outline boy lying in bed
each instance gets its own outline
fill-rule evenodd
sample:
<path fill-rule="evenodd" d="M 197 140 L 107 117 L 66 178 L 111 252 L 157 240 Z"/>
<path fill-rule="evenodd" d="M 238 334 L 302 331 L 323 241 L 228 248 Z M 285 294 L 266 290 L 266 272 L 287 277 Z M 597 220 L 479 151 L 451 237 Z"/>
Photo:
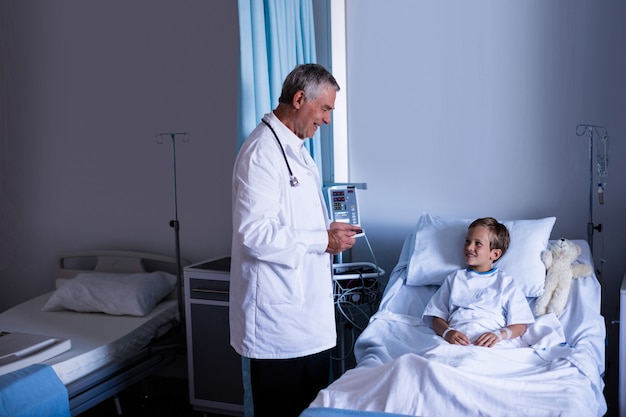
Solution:
<path fill-rule="evenodd" d="M 424 321 L 430 322 L 433 330 L 451 344 L 491 347 L 503 340 L 515 339 L 525 333 L 528 324 L 534 323 L 534 317 L 526 299 L 521 291 L 516 287 L 512 278 L 503 271 L 493 267 L 493 263 L 505 254 L 510 241 L 510 237 L 507 228 L 491 216 L 473 221 L 468 228 L 464 248 L 464 254 L 467 268 L 454 272 L 446 277 L 442 285 L 428 303 L 423 314 Z"/>

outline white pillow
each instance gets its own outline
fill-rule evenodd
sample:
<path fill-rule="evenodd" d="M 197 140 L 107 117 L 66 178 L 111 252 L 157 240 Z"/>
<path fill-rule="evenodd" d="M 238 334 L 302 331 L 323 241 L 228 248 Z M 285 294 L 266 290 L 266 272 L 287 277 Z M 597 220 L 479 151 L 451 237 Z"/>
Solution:
<path fill-rule="evenodd" d="M 165 297 L 176 287 L 176 277 L 168 273 L 159 271 L 150 273 L 123 274 L 119 273 L 81 273 L 56 290 L 42 309 L 44 311 L 50 311 L 71 310 L 81 312 L 100 312 L 115 315 L 125 315 L 142 316 L 147 314 Z"/>
<path fill-rule="evenodd" d="M 407 285 L 417 286 L 424 285 L 441 285 L 445 277 L 452 272 L 465 267 L 463 247 L 468 226 L 475 219 L 451 218 L 439 217 L 424 213 L 420 218 L 416 227 L 415 238 L 409 261 L 407 280 Z M 526 297 L 537 297 L 544 292 L 545 267 L 541 259 L 541 251 L 546 249 L 556 217 L 549 217 L 544 219 L 500 221 L 508 228 L 511 239 L 508 251 L 493 265 L 511 275 Z"/>

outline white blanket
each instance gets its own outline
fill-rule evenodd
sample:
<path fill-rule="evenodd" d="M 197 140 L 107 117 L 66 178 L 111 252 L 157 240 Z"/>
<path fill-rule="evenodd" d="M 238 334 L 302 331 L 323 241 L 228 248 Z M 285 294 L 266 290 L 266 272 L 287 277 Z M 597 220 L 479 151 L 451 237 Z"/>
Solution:
<path fill-rule="evenodd" d="M 576 416 L 603 416 L 607 409 L 603 394 L 604 346 L 605 324 L 599 313 L 599 285 L 594 276 L 573 281 L 569 305 L 558 319 L 553 315 L 541 316 L 522 338 L 492 348 L 450 345 L 421 322 L 421 310 L 434 289 L 404 286 L 402 278 L 390 284 L 380 309 L 358 340 L 355 350 L 358 366 L 347 372 L 318 395 L 311 406 L 344 409 L 388 412 L 426 417 L 481 416 Z"/>

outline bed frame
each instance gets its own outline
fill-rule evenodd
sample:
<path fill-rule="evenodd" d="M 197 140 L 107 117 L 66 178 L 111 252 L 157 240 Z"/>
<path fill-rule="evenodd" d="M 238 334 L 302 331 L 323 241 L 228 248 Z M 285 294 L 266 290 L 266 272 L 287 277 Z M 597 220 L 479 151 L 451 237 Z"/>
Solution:
<path fill-rule="evenodd" d="M 122 411 L 116 395 L 173 362 L 179 352 L 184 350 L 183 316 L 180 312 L 183 306 L 178 304 L 179 315 L 174 323 L 169 322 L 169 330 L 157 331 L 150 343 L 146 346 L 124 358 L 110 363 L 66 385 L 69 399 L 70 412 L 72 416 L 78 415 L 107 399 L 114 397 L 119 414 Z M 137 273 L 144 272 L 164 271 L 178 276 L 176 292 L 181 292 L 180 271 L 182 267 L 175 258 L 142 252 L 101 250 L 68 252 L 58 257 L 53 272 L 59 286 L 65 280 L 71 279 L 81 272 Z M 180 262 L 185 265 L 185 261 Z"/>
<path fill-rule="evenodd" d="M 559 317 L 551 315 L 540 317 L 544 331 L 559 321 L 567 341 L 559 346 L 554 343 L 559 337 L 536 347 L 537 354 L 547 364 L 553 361 L 578 368 L 579 372 L 572 372 L 557 381 L 552 368 L 544 381 L 539 371 L 521 376 L 519 385 L 507 384 L 516 380 L 501 375 L 485 373 L 476 378 L 463 378 L 473 372 L 466 367 L 458 374 L 452 370 L 459 365 L 466 366 L 459 355 L 451 364 L 441 360 L 442 354 L 460 352 L 442 343 L 443 349 L 423 350 L 417 353 L 411 350 L 423 340 L 426 347 L 431 339 L 437 339 L 431 329 L 421 325 L 421 314 L 438 285 L 407 285 L 406 281 L 413 235 L 405 241 L 397 266 L 392 272 L 379 310 L 356 342 L 355 354 L 358 365 L 341 376 L 323 391 L 299 417 L 401 417 L 397 412 L 416 412 L 424 415 L 446 409 L 440 415 L 458 415 L 460 409 L 466 416 L 472 402 L 464 402 L 456 408 L 450 407 L 445 400 L 455 401 L 456 394 L 470 392 L 469 397 L 480 398 L 481 381 L 486 381 L 501 392 L 513 387 L 509 393 L 513 398 L 517 389 L 525 384 L 525 389 L 518 394 L 522 400 L 541 398 L 542 389 L 558 386 L 559 380 L 567 389 L 560 392 L 545 405 L 529 404 L 519 415 L 605 415 L 607 407 L 603 395 L 605 327 L 603 318 L 600 314 L 600 285 L 594 273 L 573 281 L 567 307 Z M 511 415 L 517 409 L 504 407 L 498 412 L 494 412 L 498 405 L 489 394 L 479 400 L 489 404 L 490 408 L 480 409 L 482 415 Z M 583 250 L 579 260 L 594 265 L 589 246 L 585 240 L 573 240 Z M 488 358 L 477 349 L 473 354 L 485 364 L 496 356 Z M 479 388 L 461 386 L 468 381 Z M 541 356 L 541 352 L 551 352 L 555 355 Z M 532 310 L 535 298 L 529 298 Z M 515 349 L 501 349 L 501 354 Z M 577 395 L 576 402 L 567 396 Z M 535 343 L 541 343 L 542 339 L 535 337 Z M 499 379 L 502 383 L 501 388 L 496 385 Z M 425 350 L 429 356 L 421 356 Z M 444 385 L 447 389 L 436 389 Z M 533 370 L 530 365 L 525 371 Z M 413 378 L 419 372 L 420 378 Z"/>
<path fill-rule="evenodd" d="M 179 321 L 166 335 L 154 340 L 147 346 L 130 357 L 110 364 L 72 383 L 67 386 L 70 404 L 71 415 L 75 416 L 112 397 L 175 361 L 178 350 L 184 349 L 184 336 L 181 324 L 181 309 L 185 306 L 179 305 Z M 55 266 L 55 278 L 60 279 L 71 279 L 81 272 L 105 272 L 128 273 L 163 271 L 177 275 L 178 281 L 176 291 L 180 292 L 182 287 L 179 274 L 180 266 L 175 258 L 143 252 L 103 250 L 105 251 L 84 251 L 64 253 L 59 257 Z M 116 405 L 120 411 L 120 405 L 116 397 Z"/>
<path fill-rule="evenodd" d="M 131 357 L 108 365 L 72 383 L 67 386 L 71 416 L 76 416 L 86 411 L 104 401 L 111 398 L 115 400 L 119 415 L 121 412 L 121 406 L 116 396 L 122 391 L 130 387 L 175 361 L 177 353 L 183 345 L 176 337 L 170 343 L 162 341 L 158 344 L 151 344 Z"/>

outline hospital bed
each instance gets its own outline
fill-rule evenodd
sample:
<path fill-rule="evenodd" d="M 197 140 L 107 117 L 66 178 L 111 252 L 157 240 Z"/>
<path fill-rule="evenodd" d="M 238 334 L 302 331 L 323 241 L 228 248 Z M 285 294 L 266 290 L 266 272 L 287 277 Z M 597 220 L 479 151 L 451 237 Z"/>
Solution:
<path fill-rule="evenodd" d="M 130 386 L 175 360 L 177 352 L 182 346 L 179 323 L 179 308 L 177 298 L 178 264 L 174 258 L 145 253 L 118 251 L 70 252 L 59 257 L 55 270 L 56 290 L 26 301 L 0 314 L 0 331 L 9 336 L 30 335 L 48 338 L 41 348 L 29 349 L 0 361 L 0 413 L 12 411 L 17 417 L 24 411 L 24 404 L 10 404 L 12 398 L 23 403 L 32 402 L 33 397 L 42 404 L 29 404 L 32 409 L 28 415 L 63 415 L 62 410 L 55 414 L 45 402 L 49 392 L 48 383 L 61 387 L 60 396 L 69 399 L 69 404 L 61 404 L 61 408 L 68 408 L 71 415 L 77 415 Z M 53 370 L 44 377 L 39 376 L 41 368 Z M 25 391 L 29 391 L 28 399 L 19 398 Z M 43 414 L 36 411 L 38 406 L 47 411 Z"/>
<path fill-rule="evenodd" d="M 538 317 L 521 338 L 508 344 L 518 347 L 467 347 L 448 344 L 421 320 L 422 313 L 429 300 L 448 273 L 464 266 L 461 250 L 466 230 L 471 219 L 444 218 L 424 213 L 405 241 L 397 264 L 391 274 L 379 308 L 357 340 L 355 348 L 356 366 L 342 375 L 319 394 L 300 417 L 375 417 L 409 415 L 426 417 L 435 416 L 603 416 L 607 410 L 604 395 L 605 322 L 600 313 L 600 285 L 595 274 L 573 280 L 566 308 L 557 318 L 553 313 Z M 540 257 L 541 251 L 547 248 L 555 218 L 504 222 L 511 234 L 511 244 L 508 251 L 495 265 L 509 273 L 524 292 L 533 311 L 536 298 L 542 292 L 545 269 Z M 572 240 L 583 249 L 577 262 L 593 264 L 589 246 L 585 240 Z"/>

